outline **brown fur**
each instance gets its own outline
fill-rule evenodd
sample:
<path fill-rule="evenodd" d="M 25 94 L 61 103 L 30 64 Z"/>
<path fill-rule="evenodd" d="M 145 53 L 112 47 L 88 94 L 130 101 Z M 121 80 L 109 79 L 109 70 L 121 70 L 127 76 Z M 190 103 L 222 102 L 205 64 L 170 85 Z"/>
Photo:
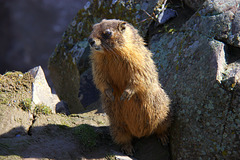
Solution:
<path fill-rule="evenodd" d="M 118 144 L 122 145 L 122 150 L 131 155 L 133 150 L 131 143 L 132 137 L 139 137 L 148 136 L 155 133 L 161 138 L 162 142 L 166 141 L 167 136 L 167 131 L 171 122 L 169 114 L 170 114 L 170 101 L 167 95 L 161 87 L 159 82 L 157 70 L 152 59 L 152 53 L 146 48 L 142 37 L 140 37 L 137 30 L 133 26 L 126 22 L 113 19 L 111 20 L 103 20 L 99 23 L 93 26 L 93 30 L 89 38 L 89 42 L 91 46 L 92 50 L 91 58 L 93 75 L 96 86 L 101 92 L 103 108 L 109 117 L 110 123 L 110 130 L 114 141 Z"/>

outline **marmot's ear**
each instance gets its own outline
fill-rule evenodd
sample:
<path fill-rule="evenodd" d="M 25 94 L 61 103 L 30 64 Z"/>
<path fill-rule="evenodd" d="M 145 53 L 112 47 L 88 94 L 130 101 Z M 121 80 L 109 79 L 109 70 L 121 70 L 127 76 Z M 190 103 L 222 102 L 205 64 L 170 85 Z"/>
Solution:
<path fill-rule="evenodd" d="M 123 32 L 125 30 L 126 26 L 126 22 L 121 22 L 120 24 L 119 22 L 118 28 L 120 32 Z"/>

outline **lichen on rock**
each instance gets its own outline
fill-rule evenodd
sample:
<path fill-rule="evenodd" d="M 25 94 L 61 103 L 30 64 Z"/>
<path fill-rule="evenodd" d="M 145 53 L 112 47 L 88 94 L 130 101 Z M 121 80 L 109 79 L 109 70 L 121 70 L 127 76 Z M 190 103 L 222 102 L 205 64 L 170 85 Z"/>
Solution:
<path fill-rule="evenodd" d="M 239 107 L 239 55 L 239 43 L 237 39 L 230 39 L 233 35 L 238 37 L 239 29 L 237 31 L 234 24 L 233 26 L 233 21 L 238 21 L 239 3 L 233 0 L 229 1 L 218 0 L 210 1 L 207 0 L 199 10 L 176 32 L 172 34 L 164 33 L 154 36 L 151 42 L 150 47 L 154 54 L 154 58 L 159 69 L 160 80 L 164 88 L 172 100 L 174 109 L 175 119 L 171 129 L 171 146 L 173 159 L 195 159 L 199 158 L 204 159 L 236 159 L 240 156 L 239 148 L 240 142 L 237 137 L 240 135 L 239 124 L 239 116 L 240 112 Z"/>

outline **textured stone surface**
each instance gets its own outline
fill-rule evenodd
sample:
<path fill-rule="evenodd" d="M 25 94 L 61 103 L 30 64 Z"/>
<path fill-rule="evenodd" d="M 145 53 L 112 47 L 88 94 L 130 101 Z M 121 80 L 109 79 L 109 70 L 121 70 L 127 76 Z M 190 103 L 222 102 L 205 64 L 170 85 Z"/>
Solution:
<path fill-rule="evenodd" d="M 206 1 L 201 9 L 197 11 L 195 15 L 186 25 L 185 29 L 188 30 L 193 30 L 202 34 L 204 34 L 208 37 L 216 39 L 234 46 L 236 47 L 240 47 L 240 41 L 239 37 L 240 33 L 239 26 L 239 17 L 239 6 L 240 0 L 234 1 L 214 0 L 216 1 Z"/>
<path fill-rule="evenodd" d="M 56 105 L 61 102 L 56 94 L 52 94 L 51 88 L 49 86 L 46 80 L 45 75 L 41 67 L 42 66 L 39 66 L 34 68 L 29 71 L 32 76 L 34 77 L 34 81 L 32 87 L 32 99 L 33 103 L 37 105 L 38 104 L 42 104 L 46 105 L 50 107 L 53 113 L 56 113 Z"/>
<path fill-rule="evenodd" d="M 200 8 L 181 29 L 172 34 L 161 34 L 153 38 L 150 45 L 151 50 L 154 52 L 154 58 L 159 69 L 160 80 L 166 91 L 171 97 L 174 110 L 175 119 L 171 129 L 171 146 L 173 159 L 194 159 L 198 158 L 205 159 L 237 159 L 240 155 L 239 147 L 240 143 L 239 137 L 240 131 L 239 89 L 239 33 L 237 28 L 239 19 L 239 1 L 230 0 L 230 1 L 217 0 L 211 1 L 210 0 L 205 2 L 201 9 Z M 231 63 L 228 59 L 232 59 Z"/>

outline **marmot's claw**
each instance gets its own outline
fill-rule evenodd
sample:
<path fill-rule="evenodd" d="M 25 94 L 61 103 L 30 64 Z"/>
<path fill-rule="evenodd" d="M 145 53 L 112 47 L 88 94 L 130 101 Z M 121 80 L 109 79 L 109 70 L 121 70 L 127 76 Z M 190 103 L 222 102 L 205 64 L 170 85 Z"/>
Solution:
<path fill-rule="evenodd" d="M 114 98 L 113 94 L 112 89 L 109 89 L 105 90 L 105 93 L 108 98 L 112 101 L 114 101 L 115 98 Z"/>
<path fill-rule="evenodd" d="M 130 144 L 126 144 L 122 146 L 121 151 L 127 155 L 129 156 L 133 156 L 133 155 L 135 152 L 133 146 Z"/>
<path fill-rule="evenodd" d="M 169 142 L 169 138 L 168 138 L 167 134 L 163 135 L 158 137 L 162 144 L 162 145 L 166 146 Z"/>
<path fill-rule="evenodd" d="M 133 95 L 134 93 L 134 91 L 129 89 L 126 89 L 122 94 L 120 98 L 121 102 L 122 101 L 126 99 L 129 101 Z"/>

